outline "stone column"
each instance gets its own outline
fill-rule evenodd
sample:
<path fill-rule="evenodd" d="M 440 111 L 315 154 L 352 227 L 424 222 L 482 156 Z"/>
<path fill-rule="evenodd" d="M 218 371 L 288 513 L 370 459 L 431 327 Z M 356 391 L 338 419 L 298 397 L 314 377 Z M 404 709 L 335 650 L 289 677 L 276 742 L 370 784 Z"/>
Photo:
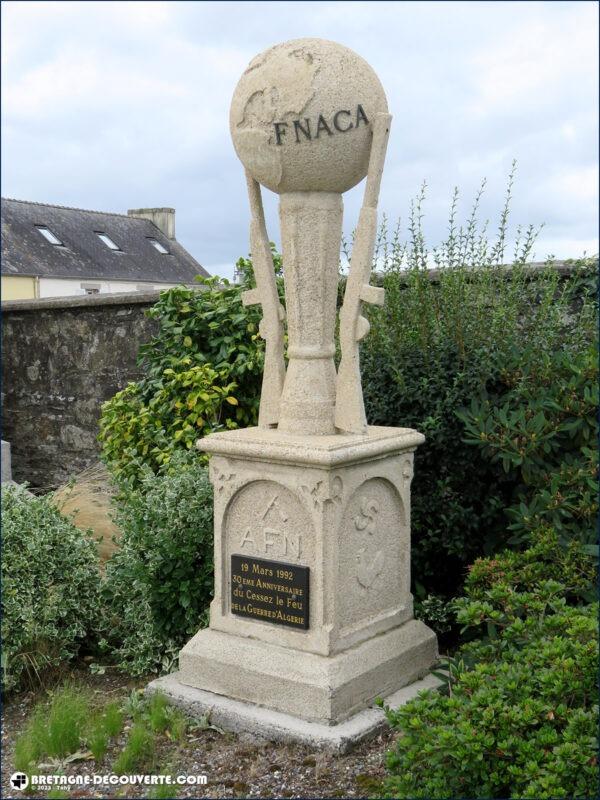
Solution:
<path fill-rule="evenodd" d="M 341 194 L 321 192 L 296 192 L 281 194 L 280 213 L 285 284 L 288 339 L 288 366 L 283 390 L 279 430 L 293 433 L 316 434 L 334 434 L 335 394 L 334 338 L 339 261 L 342 226 L 343 204 Z"/>

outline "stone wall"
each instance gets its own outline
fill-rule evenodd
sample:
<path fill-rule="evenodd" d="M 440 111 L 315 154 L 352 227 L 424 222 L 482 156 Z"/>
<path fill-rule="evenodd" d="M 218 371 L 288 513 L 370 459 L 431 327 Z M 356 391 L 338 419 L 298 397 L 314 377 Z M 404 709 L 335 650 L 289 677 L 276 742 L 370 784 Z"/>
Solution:
<path fill-rule="evenodd" d="M 141 374 L 135 362 L 140 344 L 147 342 L 158 326 L 143 313 L 158 300 L 159 291 L 5 302 L 2 306 L 2 351 L 3 439 L 11 442 L 13 479 L 20 482 L 26 481 L 36 488 L 51 488 L 61 484 L 98 459 L 97 431 L 101 404 Z"/>
<path fill-rule="evenodd" d="M 159 291 L 122 294 L 8 301 L 2 303 L 2 361 L 3 439 L 11 442 L 13 480 L 29 482 L 33 487 L 55 487 L 98 459 L 99 448 L 96 441 L 100 405 L 141 373 L 135 362 L 139 346 L 149 340 L 157 325 L 143 313 L 157 301 Z M 569 263 L 555 262 L 555 267 L 565 279 L 575 268 Z M 531 276 L 542 266 L 534 263 Z M 432 269 L 430 276 L 434 282 L 438 274 Z"/>

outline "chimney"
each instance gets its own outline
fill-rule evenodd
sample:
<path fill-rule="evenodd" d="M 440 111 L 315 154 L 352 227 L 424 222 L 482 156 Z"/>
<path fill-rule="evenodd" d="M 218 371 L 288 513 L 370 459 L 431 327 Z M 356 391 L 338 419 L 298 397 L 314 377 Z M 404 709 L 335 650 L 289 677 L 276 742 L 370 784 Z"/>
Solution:
<path fill-rule="evenodd" d="M 160 231 L 164 233 L 167 238 L 173 240 L 175 239 L 175 209 L 171 208 L 143 208 L 141 209 L 131 209 L 126 212 L 128 216 L 137 218 L 150 220 Z"/>

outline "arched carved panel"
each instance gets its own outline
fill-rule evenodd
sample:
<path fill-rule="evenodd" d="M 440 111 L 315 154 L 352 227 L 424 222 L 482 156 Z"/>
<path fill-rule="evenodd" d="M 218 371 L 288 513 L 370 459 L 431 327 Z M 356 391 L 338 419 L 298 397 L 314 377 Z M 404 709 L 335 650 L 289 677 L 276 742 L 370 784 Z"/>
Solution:
<path fill-rule="evenodd" d="M 354 625 L 398 606 L 409 591 L 410 542 L 402 500 L 396 488 L 384 478 L 372 478 L 360 485 L 347 503 L 338 532 L 339 561 L 337 594 L 340 616 L 345 627 Z"/>

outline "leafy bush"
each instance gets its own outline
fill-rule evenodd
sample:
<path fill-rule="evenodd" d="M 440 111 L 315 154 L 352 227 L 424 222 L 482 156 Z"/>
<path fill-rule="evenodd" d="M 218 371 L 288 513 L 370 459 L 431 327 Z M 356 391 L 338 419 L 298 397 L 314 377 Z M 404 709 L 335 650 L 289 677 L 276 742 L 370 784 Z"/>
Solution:
<path fill-rule="evenodd" d="M 100 579 L 96 546 L 87 536 L 56 510 L 46 498 L 32 496 L 21 486 L 2 486 L 1 501 L 3 529 L 2 576 L 2 599 L 3 681 L 6 689 L 18 688 L 39 679 L 45 669 L 55 667 L 77 655 L 83 642 L 95 628 L 97 622 L 98 590 Z"/>
<path fill-rule="evenodd" d="M 590 288 L 598 261 L 582 260 L 568 279 L 551 267 L 533 272 L 527 265 L 537 233 L 530 227 L 518 242 L 510 268 L 504 267 L 512 176 L 496 240 L 492 245 L 477 221 L 478 198 L 464 228 L 457 227 L 457 193 L 452 204 L 449 236 L 439 249 L 428 252 L 422 228 L 423 191 L 412 207 L 409 223 L 410 241 L 402 244 L 398 230 L 390 232 L 385 221 L 379 233 L 377 257 L 381 281 L 386 290 L 386 305 L 366 309 L 372 329 L 361 348 L 361 364 L 367 416 L 371 424 L 417 428 L 428 439 L 415 453 L 415 480 L 412 486 L 412 557 L 416 596 L 455 594 L 467 565 L 482 554 L 492 554 L 508 543 L 505 509 L 521 502 L 523 478 L 516 471 L 501 475 L 489 452 L 464 441 L 474 437 L 458 414 L 475 398 L 477 417 L 486 418 L 480 407 L 489 398 L 490 412 L 506 403 L 515 412 L 529 401 L 522 390 L 518 396 L 509 382 L 526 369 L 532 353 L 563 353 L 564 365 L 554 369 L 554 379 L 567 385 L 574 377 L 581 392 L 589 391 L 594 376 L 582 362 L 585 346 L 595 335 L 596 315 Z M 564 435 L 556 442 L 557 452 L 547 460 L 546 475 L 561 459 L 568 473 L 561 482 L 579 480 L 573 473 L 581 466 L 590 475 L 590 459 Z M 542 403 L 551 402 L 559 387 L 547 385 L 532 372 L 528 392 Z M 589 496 L 585 491 L 578 514 L 588 514 Z M 579 377 L 567 372 L 568 361 L 579 364 Z M 584 527 L 588 521 L 580 515 L 573 525 Z M 577 454 L 572 465 L 566 453 Z M 593 403 L 593 398 L 585 398 L 586 409 Z M 432 275 L 432 260 L 438 270 Z"/>
<path fill-rule="evenodd" d="M 421 620 L 434 630 L 439 637 L 450 632 L 452 625 L 452 605 L 444 598 L 438 595 L 429 594 L 422 599 L 415 597 L 414 612 L 416 618 Z"/>
<path fill-rule="evenodd" d="M 149 466 L 154 472 L 168 464 L 173 453 L 183 449 L 191 449 L 196 439 L 223 428 L 245 427 L 257 423 L 265 344 L 257 332 L 262 314 L 260 306 L 243 307 L 241 293 L 251 286 L 251 261 L 241 258 L 236 265 L 242 280 L 238 286 L 216 277 L 201 279 L 202 291 L 178 287 L 163 293 L 148 313 L 160 325 L 157 335 L 140 348 L 139 360 L 145 376 L 137 383 L 131 383 L 103 406 L 99 435 L 105 461 L 117 479 L 136 483 L 143 466 Z M 281 258 L 273 251 L 274 270 L 281 274 Z"/>
<path fill-rule="evenodd" d="M 466 598 L 456 602 L 457 607 L 461 609 L 461 622 L 467 613 L 471 614 L 470 624 L 478 623 L 473 614 L 478 602 L 492 602 L 494 612 L 498 611 L 507 598 L 531 591 L 546 580 L 556 581 L 562 584 L 565 599 L 571 603 L 591 602 L 595 597 L 596 559 L 592 558 L 585 547 L 575 540 L 564 546 L 555 530 L 551 528 L 540 527 L 532 534 L 533 544 L 523 552 L 506 551 L 496 558 L 478 559 L 470 566 L 465 583 Z"/>
<path fill-rule="evenodd" d="M 103 455 L 117 480 L 137 480 L 142 466 L 147 465 L 157 469 L 170 461 L 172 453 L 181 448 L 191 449 L 198 438 L 219 428 L 224 402 L 237 406 L 239 401 L 232 394 L 236 388 L 236 383 L 227 381 L 227 370 L 216 371 L 206 364 L 193 365 L 191 357 L 183 357 L 177 361 L 171 360 L 172 366 L 164 369 L 161 377 L 152 381 L 151 395 L 147 391 L 147 380 L 130 384 L 104 405 L 101 421 L 101 439 L 103 443 Z M 231 419 L 227 419 L 228 427 L 236 427 Z"/>
<path fill-rule="evenodd" d="M 527 348 L 506 361 L 500 376 L 500 384 L 492 395 L 473 399 L 469 409 L 458 413 L 465 424 L 466 442 L 476 445 L 489 460 L 503 469 L 497 480 L 509 479 L 513 487 L 511 501 L 507 509 L 516 542 L 528 541 L 529 533 L 543 523 L 551 525 L 562 534 L 564 541 L 574 537 L 589 543 L 595 541 L 595 523 L 598 511 L 597 494 L 598 453 L 595 444 L 598 434 L 596 413 L 598 405 L 598 367 L 596 347 L 585 344 L 581 352 L 572 347 L 570 351 L 541 349 Z"/>
<path fill-rule="evenodd" d="M 467 596 L 458 603 L 458 619 L 464 626 L 487 630 L 488 636 L 463 646 L 458 655 L 449 662 L 447 695 L 428 690 L 399 710 L 385 709 L 389 723 L 403 733 L 386 758 L 391 775 L 385 782 L 384 796 L 398 798 L 586 798 L 595 796 L 598 779 L 597 743 L 598 707 L 594 704 L 597 693 L 598 605 L 570 606 L 566 600 L 592 591 L 595 576 L 593 566 L 576 541 L 566 551 L 560 547 L 556 533 L 545 529 L 536 533 L 534 546 L 522 554 L 506 553 L 493 560 L 481 559 L 473 567 L 466 584 Z"/>
<path fill-rule="evenodd" d="M 103 590 L 103 605 L 109 612 L 105 625 L 105 640 L 102 644 L 125 670 L 134 675 L 142 675 L 152 671 L 169 671 L 179 649 L 206 621 L 206 611 L 213 589 L 213 557 L 212 490 L 206 469 L 193 454 L 175 453 L 171 462 L 172 474 L 155 474 L 148 468 L 143 471 L 137 487 L 124 488 L 116 504 L 116 521 L 122 533 L 121 547 L 106 564 L 106 578 Z"/>

